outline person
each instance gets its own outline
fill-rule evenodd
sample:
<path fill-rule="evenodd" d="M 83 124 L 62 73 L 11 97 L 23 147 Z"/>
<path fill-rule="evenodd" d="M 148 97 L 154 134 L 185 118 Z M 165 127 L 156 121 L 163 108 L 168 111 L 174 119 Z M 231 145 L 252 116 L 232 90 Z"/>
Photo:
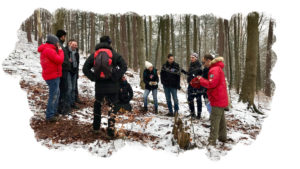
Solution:
<path fill-rule="evenodd" d="M 188 86 L 188 91 L 187 89 L 188 96 L 187 101 L 188 99 L 189 108 L 191 113 L 190 114 L 191 117 L 196 117 L 195 114 L 195 110 L 194 101 L 195 97 L 197 101 L 197 118 L 199 119 L 201 118 L 202 108 L 202 100 L 203 90 L 201 87 L 200 89 L 194 88 L 189 84 L 192 79 L 198 76 L 201 76 L 202 74 L 201 63 L 199 62 L 198 55 L 197 53 L 192 53 L 190 57 L 190 65 L 188 71 L 188 72 L 183 71 L 187 76 L 187 81 L 189 85 Z"/>
<path fill-rule="evenodd" d="M 86 77 L 95 83 L 95 96 L 94 109 L 93 130 L 95 134 L 99 133 L 100 126 L 101 122 L 101 106 L 105 98 L 108 103 L 110 108 L 108 113 L 109 117 L 108 122 L 107 134 L 109 138 L 113 138 L 115 130 L 114 126 L 115 120 L 115 116 L 118 111 L 117 108 L 119 87 L 120 80 L 126 71 L 127 67 L 126 63 L 122 57 L 111 47 L 111 40 L 109 36 L 102 36 L 100 39 L 100 43 L 95 46 L 95 52 L 90 55 L 85 62 L 83 68 L 83 72 Z"/>
<path fill-rule="evenodd" d="M 177 90 L 179 90 L 181 89 L 180 84 L 180 75 L 181 71 L 179 65 L 174 61 L 174 57 L 173 54 L 168 54 L 168 58 L 166 63 L 162 65 L 160 76 L 161 74 L 161 82 L 163 85 L 164 90 L 169 112 L 167 115 L 168 116 L 175 116 L 178 112 L 179 108 L 177 94 Z M 174 103 L 174 112 L 171 100 L 171 96 L 172 96 Z"/>
<path fill-rule="evenodd" d="M 158 106 L 157 95 L 157 91 L 159 79 L 157 72 L 157 71 L 150 62 L 146 61 L 145 63 L 145 67 L 146 67 L 143 73 L 143 81 L 145 84 L 145 88 L 143 97 L 144 99 L 144 111 L 147 112 L 148 110 L 147 105 L 148 95 L 152 92 L 154 103 L 154 112 L 157 113 L 158 113 Z"/>
<path fill-rule="evenodd" d="M 46 120 L 50 122 L 54 122 L 57 121 L 56 111 L 57 111 L 58 104 L 60 93 L 59 82 L 60 84 L 60 78 L 62 75 L 62 65 L 64 58 L 64 54 L 62 49 L 60 45 L 59 44 L 59 40 L 56 36 L 52 35 L 48 35 L 47 38 L 46 43 L 41 45 L 38 47 L 38 51 L 40 54 L 40 61 L 42 68 L 42 76 L 43 78 L 46 82 L 48 86 L 49 90 L 49 94 L 46 113 Z"/>
<path fill-rule="evenodd" d="M 58 36 L 60 46 L 62 47 L 64 54 L 64 60 L 62 66 L 62 75 L 60 79 L 60 90 L 61 92 L 59 100 L 58 113 L 63 115 L 67 115 L 70 114 L 71 110 L 71 91 L 72 89 L 69 83 L 71 77 L 69 73 L 70 73 L 71 67 L 71 62 L 69 61 L 69 57 L 67 49 L 63 45 L 65 41 L 67 33 L 63 30 L 58 30 L 56 34 L 57 38 Z"/>
<path fill-rule="evenodd" d="M 131 112 L 132 110 L 132 106 L 131 108 L 130 101 L 132 100 L 133 96 L 133 91 L 131 85 L 128 83 L 126 78 L 124 74 L 120 82 L 120 86 L 119 95 L 118 94 L 119 101 L 118 106 L 119 112 L 123 112 L 127 111 Z"/>
<path fill-rule="evenodd" d="M 209 114 L 211 113 L 211 107 L 210 103 L 208 99 L 207 93 L 207 89 L 202 86 L 199 88 L 203 88 L 202 89 L 201 93 L 203 93 L 204 102 L 206 107 Z M 202 77 L 208 80 L 208 77 L 209 67 L 205 67 L 204 63 L 205 65 L 204 56 L 201 61 L 202 63 L 202 65 L 204 65 Z"/>
<path fill-rule="evenodd" d="M 65 56 L 69 56 L 69 62 L 71 63 L 71 67 L 69 73 L 68 73 L 70 77 L 71 78 L 67 78 L 68 80 L 68 90 L 70 87 L 70 104 L 72 108 L 77 109 L 79 109 L 78 108 L 75 103 L 76 103 L 76 88 L 78 79 L 79 65 L 79 54 L 77 51 L 78 46 L 77 41 L 76 41 L 72 39 L 68 42 L 68 46 L 66 50 L 67 51 L 67 55 Z"/>
<path fill-rule="evenodd" d="M 209 68 L 208 76 L 208 80 L 200 76 L 196 77 L 196 82 L 192 80 L 192 85 L 196 88 L 200 88 L 200 86 L 207 88 L 207 92 L 208 98 L 212 107 L 210 119 L 211 124 L 210 133 L 209 140 L 208 138 L 209 145 L 215 146 L 217 139 L 222 142 L 226 142 L 227 140 L 226 122 L 224 113 L 224 109 L 228 106 L 228 97 L 226 85 L 225 76 L 223 71 L 224 65 L 223 61 L 224 61 L 223 57 L 218 57 L 214 59 L 211 54 L 209 54 L 204 56 L 205 66 Z"/>

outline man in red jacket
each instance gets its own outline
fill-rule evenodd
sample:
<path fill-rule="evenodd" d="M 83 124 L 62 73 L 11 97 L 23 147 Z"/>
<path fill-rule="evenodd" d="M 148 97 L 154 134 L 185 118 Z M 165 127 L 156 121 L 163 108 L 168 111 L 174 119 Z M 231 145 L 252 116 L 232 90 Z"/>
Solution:
<path fill-rule="evenodd" d="M 228 97 L 226 84 L 225 77 L 224 73 L 222 69 L 224 68 L 223 57 L 218 57 L 214 59 L 211 55 L 204 55 L 204 63 L 205 67 L 209 68 L 208 76 L 208 80 L 200 76 L 192 80 L 191 84 L 193 87 L 200 88 L 200 86 L 207 88 L 207 95 L 212 107 L 212 110 L 210 118 L 211 123 L 210 136 L 208 141 L 210 145 L 216 145 L 216 141 L 217 139 L 222 142 L 227 142 L 226 122 L 224 113 L 224 109 L 228 106 Z"/>
<path fill-rule="evenodd" d="M 42 76 L 43 78 L 46 82 L 48 86 L 49 90 L 49 95 L 46 113 L 46 120 L 50 122 L 55 122 L 57 119 L 56 114 L 59 98 L 60 92 L 59 88 L 60 78 L 62 75 L 62 64 L 64 60 L 64 54 L 62 49 L 59 44 L 59 40 L 56 36 L 52 35 L 48 35 L 46 43 L 39 46 L 38 51 L 40 54 L 40 63 L 42 67 Z"/>

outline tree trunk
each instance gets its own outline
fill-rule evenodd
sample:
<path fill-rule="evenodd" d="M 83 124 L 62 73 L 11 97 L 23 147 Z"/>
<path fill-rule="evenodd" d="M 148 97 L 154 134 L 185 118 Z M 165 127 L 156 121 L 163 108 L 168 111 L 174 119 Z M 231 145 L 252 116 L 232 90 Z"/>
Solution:
<path fill-rule="evenodd" d="M 132 18 L 132 29 L 133 33 L 132 31 L 133 37 L 133 57 L 134 55 L 133 62 L 133 69 L 136 73 L 138 70 L 138 47 L 139 43 L 138 45 L 137 28 L 137 17 L 138 17 L 137 15 L 133 15 Z"/>
<path fill-rule="evenodd" d="M 145 48 L 144 50 L 145 42 L 144 30 L 143 26 L 144 26 L 143 22 L 143 18 L 142 16 L 138 16 L 137 19 L 137 23 L 138 37 L 138 41 L 139 45 L 138 49 L 139 63 L 140 79 L 143 79 L 143 73 L 145 66 Z M 143 89 L 145 89 L 145 85 L 143 81 L 144 80 L 140 80 L 140 87 Z"/>
<path fill-rule="evenodd" d="M 90 53 L 93 53 L 95 50 L 95 15 L 92 11 L 90 14 L 91 29 L 90 27 L 91 34 L 90 49 Z"/>
<path fill-rule="evenodd" d="M 220 18 L 218 19 L 219 23 L 219 30 L 218 45 L 218 52 L 219 56 L 224 56 L 224 32 L 223 23 L 223 19 Z"/>
<path fill-rule="evenodd" d="M 31 20 L 30 22 L 31 18 L 28 18 L 25 22 L 25 28 L 27 35 L 27 39 L 29 43 L 32 43 L 31 30 Z"/>
<path fill-rule="evenodd" d="M 237 93 L 239 93 L 240 89 L 240 65 L 239 48 L 239 39 L 238 30 L 239 30 L 237 26 L 237 18 L 235 15 L 234 20 L 234 46 L 235 62 L 235 81 L 234 79 L 235 84 L 235 88 Z"/>
<path fill-rule="evenodd" d="M 274 24 L 272 20 L 270 20 L 269 24 L 268 39 L 267 44 L 267 48 L 266 65 L 266 69 L 265 67 L 266 74 L 265 91 L 266 96 L 267 96 L 271 97 L 272 93 L 271 84 L 271 80 L 270 75 L 272 63 L 272 52 L 273 36 L 273 24 Z"/>
<path fill-rule="evenodd" d="M 157 69 L 158 63 L 159 50 L 160 44 L 161 39 L 160 41 L 160 39 L 161 35 L 160 37 L 161 33 L 161 25 L 162 19 L 163 18 L 159 17 L 156 19 L 159 20 L 158 25 L 157 41 L 156 50 L 155 56 L 154 67 L 156 67 Z M 161 67 L 160 65 L 159 69 Z"/>
<path fill-rule="evenodd" d="M 186 15 L 185 19 L 186 33 L 186 68 L 190 67 L 189 66 L 190 58 L 189 60 L 190 56 L 190 15 Z"/>
<path fill-rule="evenodd" d="M 250 13 L 247 17 L 248 21 L 247 28 L 247 43 L 246 60 L 246 64 L 245 75 L 244 75 L 242 87 L 240 96 L 239 100 L 245 103 L 248 103 L 249 107 L 254 105 L 254 98 L 256 90 L 256 76 L 257 58 L 258 46 L 257 46 L 259 34 L 258 36 L 258 22 L 259 14 L 256 12 L 252 12 L 254 13 Z"/>
<path fill-rule="evenodd" d="M 149 43 L 148 52 L 148 56 L 153 62 L 152 53 L 152 18 L 153 17 L 149 16 L 149 41 L 148 39 Z"/>
<path fill-rule="evenodd" d="M 132 54 L 132 37 L 131 33 L 132 29 L 131 31 L 131 25 L 130 27 L 131 19 L 130 21 L 131 16 L 129 15 L 127 15 L 127 34 L 128 44 L 127 42 L 128 46 L 128 62 L 129 62 L 128 64 L 130 68 L 133 68 L 133 64 L 132 57 L 133 59 Z"/>
<path fill-rule="evenodd" d="M 40 9 L 38 9 L 37 12 L 37 24 L 38 38 L 38 46 L 42 44 L 42 31 L 41 18 Z"/>
<path fill-rule="evenodd" d="M 197 43 L 198 37 L 198 35 L 197 24 L 198 26 L 197 21 L 197 16 L 195 15 L 193 15 L 193 52 L 197 52 L 198 45 Z"/>
<path fill-rule="evenodd" d="M 127 39 L 126 32 L 127 34 L 126 27 L 126 15 L 122 15 L 120 19 L 120 24 L 121 40 L 121 53 L 123 57 L 127 64 L 128 66 L 128 52 L 126 44 L 129 44 L 127 43 Z"/>

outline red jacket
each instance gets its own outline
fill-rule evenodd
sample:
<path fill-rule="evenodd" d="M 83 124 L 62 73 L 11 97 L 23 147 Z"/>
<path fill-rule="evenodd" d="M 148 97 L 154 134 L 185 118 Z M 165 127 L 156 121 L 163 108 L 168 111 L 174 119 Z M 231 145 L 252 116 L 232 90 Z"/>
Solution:
<path fill-rule="evenodd" d="M 220 107 L 224 108 L 228 106 L 228 98 L 227 89 L 224 72 L 223 71 L 224 66 L 223 59 L 222 57 L 218 57 L 213 60 L 208 73 L 208 80 L 204 78 L 201 78 L 199 82 L 199 78 L 195 78 L 191 81 L 191 85 L 196 88 L 200 88 L 200 86 L 207 88 L 207 93 L 211 106 L 216 107 Z"/>
<path fill-rule="evenodd" d="M 45 44 L 40 45 L 38 49 L 38 52 L 41 53 L 40 58 L 40 63 L 42 67 L 42 76 L 44 80 L 51 80 L 62 76 L 62 64 L 64 60 L 64 55 L 63 50 L 56 51 L 56 47 L 52 44 L 45 43 Z"/>

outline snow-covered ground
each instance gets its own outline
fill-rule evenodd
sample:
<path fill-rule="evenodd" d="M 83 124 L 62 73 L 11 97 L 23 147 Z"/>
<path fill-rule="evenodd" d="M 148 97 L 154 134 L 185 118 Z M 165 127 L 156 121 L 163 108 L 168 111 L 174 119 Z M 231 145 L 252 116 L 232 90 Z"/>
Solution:
<path fill-rule="evenodd" d="M 144 91 L 139 87 L 140 80 L 139 73 L 129 69 L 126 74 L 127 78 L 133 89 L 134 93 L 134 99 L 130 102 L 133 106 L 133 112 L 119 115 L 116 125 L 120 134 L 124 130 L 134 132 L 138 134 L 147 134 L 141 139 L 133 139 L 134 137 L 127 136 L 110 141 L 105 141 L 97 139 L 90 143 L 85 143 L 81 141 L 74 141 L 70 143 L 55 142 L 50 138 L 42 139 L 37 136 L 37 140 L 46 146 L 59 149 L 73 149 L 82 148 L 103 157 L 109 156 L 116 151 L 128 144 L 140 144 L 151 147 L 155 150 L 163 150 L 172 153 L 184 153 L 185 150 L 180 149 L 178 144 L 173 144 L 172 139 L 173 139 L 172 130 L 175 119 L 164 115 L 168 112 L 165 98 L 161 84 L 159 86 L 158 94 L 159 110 L 159 114 L 153 114 L 153 102 L 151 93 L 149 96 L 149 112 L 145 114 L 138 111 L 142 108 L 143 102 L 142 96 Z M 260 115 L 247 110 L 247 105 L 242 103 L 238 102 L 238 96 L 233 90 L 231 93 L 232 108 L 226 114 L 228 138 L 234 141 L 224 144 L 218 142 L 216 147 L 207 147 L 209 132 L 209 114 L 203 103 L 202 120 L 194 120 L 184 117 L 189 114 L 186 91 L 187 84 L 183 80 L 181 85 L 183 89 L 178 92 L 179 106 L 179 114 L 188 130 L 191 135 L 191 143 L 197 146 L 195 148 L 203 149 L 209 158 L 216 160 L 223 156 L 237 144 L 239 143 L 247 145 L 251 144 L 259 133 L 264 119 L 270 110 L 269 101 L 266 97 L 262 96 L 256 101 L 265 115 Z M 37 51 L 37 42 L 27 43 L 26 32 L 18 31 L 19 40 L 16 44 L 16 48 L 2 64 L 4 71 L 16 77 L 21 77 L 21 87 L 27 91 L 28 95 L 28 101 L 33 114 L 32 121 L 37 120 L 43 120 L 47 98 L 47 86 L 41 75 L 41 68 L 39 58 L 39 54 Z M 81 109 L 73 111 L 71 116 L 66 117 L 64 120 L 75 120 L 80 124 L 91 124 L 92 121 L 94 89 L 94 84 L 87 79 L 80 70 L 79 87 L 79 95 L 86 100 L 87 104 L 81 107 Z M 106 128 L 107 120 L 107 116 L 104 112 L 102 123 L 102 127 Z M 84 56 L 81 56 L 80 65 L 81 70 L 85 60 Z"/>

